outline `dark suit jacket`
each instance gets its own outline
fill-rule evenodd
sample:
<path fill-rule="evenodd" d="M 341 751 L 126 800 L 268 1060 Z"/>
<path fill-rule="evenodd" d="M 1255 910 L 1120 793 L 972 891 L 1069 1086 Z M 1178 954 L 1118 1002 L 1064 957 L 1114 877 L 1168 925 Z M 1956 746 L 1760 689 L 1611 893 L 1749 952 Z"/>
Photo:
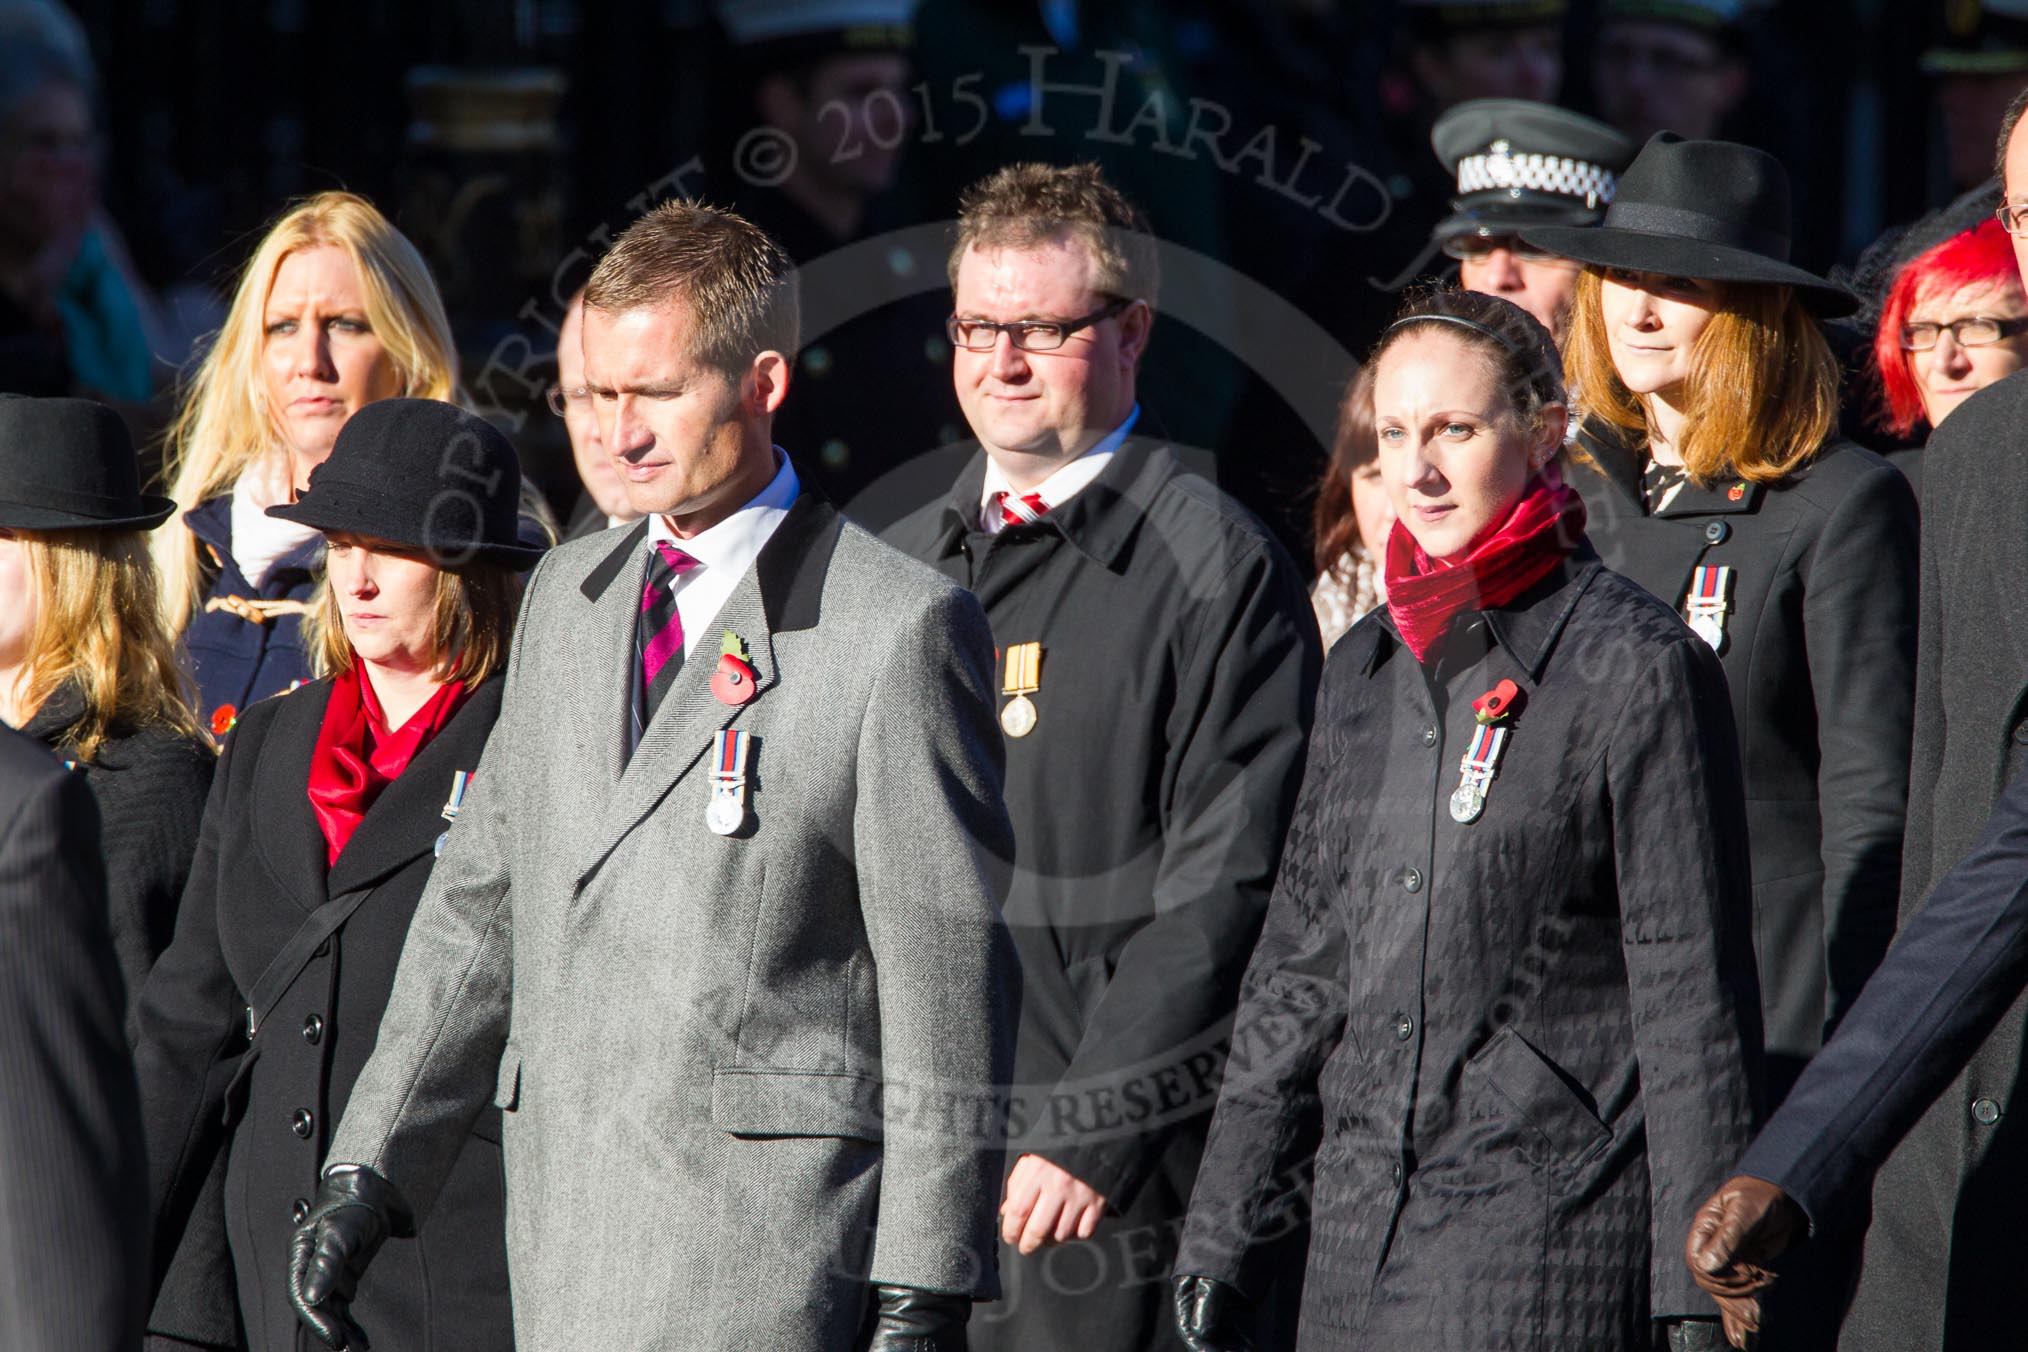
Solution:
<path fill-rule="evenodd" d="M 160 1290 L 150 1321 L 151 1331 L 204 1343 L 230 1344 L 236 1312 L 253 1348 L 292 1347 L 297 1324 L 287 1301 L 285 1274 L 290 1237 L 316 1187 L 328 1142 L 372 1048 L 413 912 L 432 869 L 454 771 L 475 769 L 498 711 L 502 681 L 483 684 L 374 802 L 334 866 L 306 795 L 308 768 L 331 688 L 324 679 L 246 710 L 220 763 L 174 939 L 158 961 L 140 1002 L 138 1061 L 149 1144 Z M 513 1345 L 507 1295 L 499 1113 L 488 1109 L 464 1146 L 440 1203 L 416 1238 L 389 1241 L 360 1285 L 354 1312 L 379 1344 L 493 1352 Z M 358 888 L 371 893 L 260 1017 L 267 1027 L 249 1051 L 246 1006 L 269 963 L 316 908 Z"/>
<path fill-rule="evenodd" d="M 1264 930 L 1247 971 L 1225 1074 L 1177 1270 L 1235 1281 L 1246 1244 L 1272 1219 L 1265 1205 L 1305 1098 L 1321 1094 L 1325 1137 L 1317 1156 L 1300 1346 L 1306 1352 L 1360 1349 L 1616 1349 L 1647 1347 L 1653 1319 L 1709 1314 L 1680 1257 L 1689 1219 L 1750 1133 L 1750 1066 L 1758 1035 L 1740 782 L 1731 716 L 1716 658 L 1659 601 L 1581 554 L 1508 605 L 1459 618 L 1439 663 L 1425 668 L 1399 640 L 1385 607 L 1355 624 L 1327 661 L 1303 784 Z M 1523 692 L 1481 817 L 1461 825 L 1447 808 L 1476 726 L 1472 702 L 1505 679 Z"/>
<path fill-rule="evenodd" d="M 1907 920 L 1923 905 L 1933 883 L 1974 846 L 2000 792 L 2028 763 L 2028 554 L 2028 455 L 2023 452 L 2023 429 L 2028 427 L 2028 378 L 2018 373 L 1967 399 L 1933 435 L 1924 457 L 1920 636 L 1901 915 Z M 1841 1346 L 1854 1352 L 1896 1352 L 1909 1347 L 1982 1349 L 2018 1343 L 2021 1329 L 2011 1301 L 1991 1299 L 1995 1281 L 2013 1282 L 2028 1265 L 2028 1232 L 2021 1224 L 2019 1199 L 2028 1193 L 2028 1117 L 2016 1092 L 2028 1030 L 2028 1004 L 2017 1002 L 1879 1172 L 1861 1286 Z M 1983 1100 L 1999 1108 L 1997 1116 L 1978 1108 Z"/>
<path fill-rule="evenodd" d="M 1772 486 L 1733 480 L 1684 487 L 1660 514 L 1649 515 L 1640 487 L 1641 461 L 1588 426 L 1584 442 L 1600 468 L 1574 465 L 1568 478 L 1585 495 L 1590 536 L 1604 562 L 1680 610 L 1696 565 L 1732 566 L 1735 590 L 1720 652 L 1737 724 L 1750 830 L 1756 951 L 1759 962 L 1771 1101 L 1776 1103 L 1860 990 L 1892 938 L 1900 878 L 1915 651 L 1917 516 L 1908 482 L 1881 458 L 1847 442 L 1828 445 L 1799 472 Z"/>
<path fill-rule="evenodd" d="M 1909 922 L 1832 1040 L 1820 1052 L 1739 1165 L 1738 1172 L 1774 1182 L 1802 1206 L 1818 1229 L 1861 1200 L 1874 1170 L 1946 1085 L 1954 1078 L 2028 984 L 2028 773 L 2009 784 L 1976 847 L 1941 881 L 1925 907 Z M 2006 1304 L 2011 1287 L 1995 1286 L 1982 1294 L 1996 1306 Z M 1978 1115 L 1998 1117 L 1998 1101 L 1984 1100 L 1989 1106 Z"/>
<path fill-rule="evenodd" d="M 123 1352 L 139 1342 L 146 1277 L 145 1167 L 133 1076 L 120 1026 L 122 995 L 108 928 L 97 810 L 83 778 L 67 771 L 29 738 L 0 726 L 0 1347 L 48 1352 Z"/>

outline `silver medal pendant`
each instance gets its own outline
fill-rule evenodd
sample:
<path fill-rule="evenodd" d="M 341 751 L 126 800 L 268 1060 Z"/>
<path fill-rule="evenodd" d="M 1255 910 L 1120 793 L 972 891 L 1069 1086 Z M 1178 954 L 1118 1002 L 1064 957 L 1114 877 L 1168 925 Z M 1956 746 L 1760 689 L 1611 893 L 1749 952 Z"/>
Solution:
<path fill-rule="evenodd" d="M 1485 793 L 1473 783 L 1467 782 L 1459 786 L 1450 797 L 1450 813 L 1454 821 L 1464 825 L 1475 821 L 1482 815 L 1485 804 Z"/>
<path fill-rule="evenodd" d="M 1720 651 L 1725 643 L 1725 629 L 1723 620 L 1718 615 L 1709 613 L 1699 613 L 1691 616 L 1688 622 L 1692 630 L 1715 652 Z"/>
<path fill-rule="evenodd" d="M 707 828 L 715 834 L 728 836 L 737 832 L 744 823 L 745 815 L 744 805 L 737 793 L 715 792 L 708 805 L 705 817 Z"/>

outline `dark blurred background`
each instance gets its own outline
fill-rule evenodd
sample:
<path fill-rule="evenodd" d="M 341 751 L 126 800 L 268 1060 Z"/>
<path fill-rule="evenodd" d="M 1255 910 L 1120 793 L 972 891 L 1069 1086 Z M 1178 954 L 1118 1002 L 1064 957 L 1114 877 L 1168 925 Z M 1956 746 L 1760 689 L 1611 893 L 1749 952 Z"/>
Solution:
<path fill-rule="evenodd" d="M 693 0 L 352 0 L 72 0 L 95 73 L 97 192 L 148 307 L 154 370 L 147 390 L 110 391 L 157 425 L 253 242 L 289 199 L 338 185 L 369 195 L 424 249 L 447 296 L 472 400 L 513 432 L 561 511 L 574 491 L 559 427 L 541 405 L 559 309 L 608 238 L 648 204 L 677 192 L 748 203 L 771 176 L 739 159 L 761 119 L 753 93 L 768 72 L 731 32 L 785 6 Z M 1400 0 L 929 0 L 914 11 L 908 84 L 887 94 L 890 122 L 835 120 L 836 150 L 856 135 L 896 144 L 896 158 L 836 242 L 952 217 L 959 187 L 1011 158 L 1097 159 L 1147 207 L 1159 235 L 1180 249 L 1143 401 L 1172 436 L 1216 455 L 1222 475 L 1267 515 L 1289 512 L 1344 368 L 1391 301 L 1364 280 L 1391 277 L 1416 254 L 1448 191 L 1426 141 L 1429 117 L 1458 96 L 1527 92 L 1598 113 L 1604 0 L 1444 6 Z M 1781 156 L 1796 185 L 1796 262 L 1818 269 L 1852 259 L 1885 228 L 1942 203 L 1983 173 L 2000 107 L 2024 74 L 1991 35 L 2018 4 L 1865 0 L 1683 1 L 1673 9 L 1713 12 L 1737 40 L 1746 78 L 1720 129 Z M 1432 13 L 1476 10 L 1504 23 L 1536 13 L 1548 51 L 1422 54 Z M 864 445 L 824 432 L 827 458 L 854 487 L 880 466 Z M 941 308 L 942 257 L 924 247 L 891 268 Z M 934 386 L 944 368 L 932 317 L 918 363 L 892 375 L 902 386 Z M 1316 322 L 1315 333 L 1258 301 L 1253 282 Z M 1259 388 L 1311 390 L 1309 406 Z M 878 402 L 896 392 L 862 387 L 850 396 Z M 1661 64 L 1644 79 L 1684 78 Z"/>

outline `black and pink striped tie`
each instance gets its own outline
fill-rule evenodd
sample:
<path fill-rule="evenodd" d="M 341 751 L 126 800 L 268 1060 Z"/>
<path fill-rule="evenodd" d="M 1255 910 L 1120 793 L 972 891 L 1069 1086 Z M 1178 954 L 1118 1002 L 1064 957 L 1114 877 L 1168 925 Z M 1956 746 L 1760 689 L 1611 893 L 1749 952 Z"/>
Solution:
<path fill-rule="evenodd" d="M 680 576 L 698 566 L 698 561 L 668 542 L 657 540 L 651 555 L 636 625 L 636 649 L 640 665 L 633 705 L 632 745 L 636 745 L 660 704 L 672 686 L 683 663 L 684 633 L 671 584 Z"/>

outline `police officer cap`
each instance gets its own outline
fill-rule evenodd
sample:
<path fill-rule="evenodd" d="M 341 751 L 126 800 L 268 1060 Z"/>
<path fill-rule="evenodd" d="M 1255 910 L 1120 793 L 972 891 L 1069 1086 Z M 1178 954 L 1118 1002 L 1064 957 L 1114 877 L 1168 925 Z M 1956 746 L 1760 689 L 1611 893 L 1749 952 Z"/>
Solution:
<path fill-rule="evenodd" d="M 1596 224 L 1611 201 L 1620 175 L 1637 152 L 1628 137 L 1600 121 L 1550 105 L 1515 99 L 1480 99 L 1458 104 L 1437 120 L 1430 139 L 1437 156 L 1454 174 L 1457 186 L 1451 214 L 1433 232 L 1439 242 L 1462 235 L 1510 233 L 1521 226 L 1552 224 Z"/>
<path fill-rule="evenodd" d="M 716 0 L 715 10 L 731 42 L 748 57 L 799 57 L 838 54 L 910 51 L 914 44 L 913 20 L 920 0 Z"/>

